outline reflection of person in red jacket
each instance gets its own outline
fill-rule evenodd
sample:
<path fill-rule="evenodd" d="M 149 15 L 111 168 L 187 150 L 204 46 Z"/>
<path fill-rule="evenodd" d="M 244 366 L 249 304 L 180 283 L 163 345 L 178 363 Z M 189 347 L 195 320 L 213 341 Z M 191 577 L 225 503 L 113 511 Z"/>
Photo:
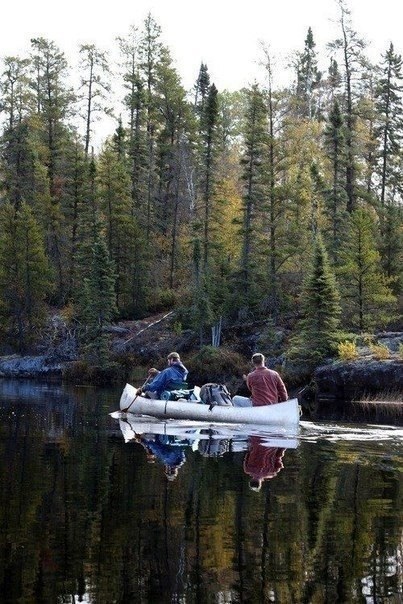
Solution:
<path fill-rule="evenodd" d="M 244 459 L 243 466 L 245 473 L 250 476 L 249 486 L 252 490 L 259 491 L 264 480 L 270 479 L 276 476 L 283 467 L 282 459 L 285 451 L 285 448 L 275 447 L 266 447 L 261 437 L 257 436 L 251 436 L 249 440 L 249 447 Z"/>

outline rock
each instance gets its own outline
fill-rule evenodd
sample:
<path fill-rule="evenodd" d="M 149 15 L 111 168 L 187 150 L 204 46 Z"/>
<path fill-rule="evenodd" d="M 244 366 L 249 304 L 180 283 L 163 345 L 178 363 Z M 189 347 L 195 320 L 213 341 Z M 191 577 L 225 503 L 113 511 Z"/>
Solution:
<path fill-rule="evenodd" d="M 61 375 L 63 366 L 61 363 L 49 363 L 48 359 L 45 355 L 35 356 L 24 356 L 15 355 L 11 356 L 0 358 L 0 375 L 3 377 L 23 377 L 27 378 L 43 376 L 50 376 Z"/>
<path fill-rule="evenodd" d="M 351 402 L 361 400 L 366 397 L 374 398 L 379 396 L 381 401 L 387 393 L 399 398 L 403 405 L 403 361 L 396 359 L 379 361 L 373 360 L 361 360 L 346 362 L 336 362 L 329 365 L 319 367 L 315 370 L 313 378 L 315 387 L 315 398 L 309 409 L 314 412 L 316 417 L 337 418 L 346 414 L 351 407 Z"/>

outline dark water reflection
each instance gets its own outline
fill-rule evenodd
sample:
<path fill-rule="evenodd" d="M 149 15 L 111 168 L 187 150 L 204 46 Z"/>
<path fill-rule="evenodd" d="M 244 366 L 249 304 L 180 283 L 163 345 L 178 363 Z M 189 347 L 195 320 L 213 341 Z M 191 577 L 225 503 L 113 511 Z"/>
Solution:
<path fill-rule="evenodd" d="M 193 426 L 185 435 L 180 424 L 173 431 L 160 425 L 153 434 L 150 425 L 133 427 L 121 418 L 108 415 L 117 408 L 120 391 L 0 381 L 0 487 L 0 600 L 5 603 L 130 602 L 226 603 L 235 602 L 321 603 L 330 602 L 401 602 L 403 597 L 402 579 L 403 533 L 402 503 L 403 431 L 382 426 L 355 426 L 303 423 L 298 437 L 285 440 L 282 436 L 229 430 L 221 434 Z M 264 478 L 260 487 L 250 488 L 250 479 Z"/>

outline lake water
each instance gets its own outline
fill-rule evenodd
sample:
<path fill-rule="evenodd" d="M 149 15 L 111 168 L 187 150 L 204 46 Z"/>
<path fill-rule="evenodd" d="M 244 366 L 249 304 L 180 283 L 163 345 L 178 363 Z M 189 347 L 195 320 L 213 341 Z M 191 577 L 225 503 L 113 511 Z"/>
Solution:
<path fill-rule="evenodd" d="M 299 433 L 291 438 L 258 430 L 225 427 L 220 430 L 180 423 L 134 424 L 116 412 L 121 389 L 93 389 L 18 381 L 0 380 L 0 478 L 1 482 L 0 533 L 0 601 L 6 603 L 218 603 L 371 603 L 396 604 L 403 601 L 403 429 L 384 426 L 302 422 Z"/>

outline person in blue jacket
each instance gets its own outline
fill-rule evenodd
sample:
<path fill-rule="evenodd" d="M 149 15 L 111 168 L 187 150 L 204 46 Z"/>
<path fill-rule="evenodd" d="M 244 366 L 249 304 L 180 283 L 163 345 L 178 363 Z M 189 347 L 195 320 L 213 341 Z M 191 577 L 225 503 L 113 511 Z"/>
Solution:
<path fill-rule="evenodd" d="M 159 399 L 163 391 L 170 390 L 178 382 L 185 382 L 188 375 L 188 371 L 181 361 L 180 356 L 177 352 L 172 352 L 167 356 L 168 367 L 157 373 L 153 379 L 137 391 L 137 394 L 145 393 L 149 393 L 151 399 L 152 398 Z"/>

